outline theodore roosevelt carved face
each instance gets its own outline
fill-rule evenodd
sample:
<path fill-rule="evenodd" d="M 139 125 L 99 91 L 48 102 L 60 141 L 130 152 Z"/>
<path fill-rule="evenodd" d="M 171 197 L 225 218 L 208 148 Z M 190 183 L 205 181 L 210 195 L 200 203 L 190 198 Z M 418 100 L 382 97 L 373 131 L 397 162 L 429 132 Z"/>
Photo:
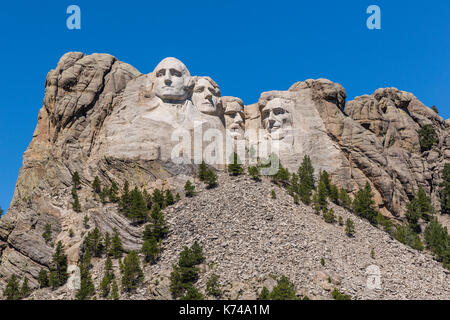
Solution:
<path fill-rule="evenodd" d="M 224 116 L 226 125 L 226 129 L 228 129 L 231 136 L 234 138 L 242 139 L 244 136 L 244 132 L 245 128 L 244 124 L 244 108 L 242 100 L 238 98 L 230 97 L 223 97 L 224 112 Z"/>

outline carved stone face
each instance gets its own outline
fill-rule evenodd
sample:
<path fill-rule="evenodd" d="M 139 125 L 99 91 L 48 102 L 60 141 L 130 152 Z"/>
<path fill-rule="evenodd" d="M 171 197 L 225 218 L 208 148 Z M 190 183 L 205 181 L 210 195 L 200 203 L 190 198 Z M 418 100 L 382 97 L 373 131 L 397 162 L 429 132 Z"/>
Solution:
<path fill-rule="evenodd" d="M 286 134 L 286 130 L 292 128 L 292 119 L 290 114 L 288 110 L 288 105 L 289 101 L 284 99 L 276 98 L 269 101 L 265 104 L 261 110 L 261 119 L 264 127 L 270 136 L 274 139 L 283 139 Z"/>
<path fill-rule="evenodd" d="M 165 102 L 181 102 L 187 99 L 189 91 L 189 84 L 191 80 L 190 74 L 185 65 L 177 59 L 173 58 L 166 58 L 158 64 L 153 73 L 154 81 L 154 92 L 156 96 L 160 98 Z"/>
<path fill-rule="evenodd" d="M 224 115 L 225 119 L 226 127 L 229 130 L 231 137 L 240 139 L 243 138 L 245 129 L 244 124 L 244 109 L 242 104 L 239 101 L 235 100 L 226 103 Z"/>
<path fill-rule="evenodd" d="M 213 83 L 206 78 L 201 76 L 197 81 L 194 87 L 192 97 L 192 101 L 197 108 L 203 113 L 211 115 L 218 115 L 218 106 L 220 94 L 218 87 L 213 85 Z"/>

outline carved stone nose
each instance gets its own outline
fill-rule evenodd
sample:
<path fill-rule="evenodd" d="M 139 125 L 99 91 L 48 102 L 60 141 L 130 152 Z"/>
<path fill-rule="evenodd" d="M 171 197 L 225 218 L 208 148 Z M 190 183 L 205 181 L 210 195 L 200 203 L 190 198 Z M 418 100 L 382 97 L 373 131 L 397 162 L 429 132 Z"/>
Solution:
<path fill-rule="evenodd" d="M 169 85 L 173 82 L 169 79 L 165 79 L 164 81 L 166 85 Z"/>

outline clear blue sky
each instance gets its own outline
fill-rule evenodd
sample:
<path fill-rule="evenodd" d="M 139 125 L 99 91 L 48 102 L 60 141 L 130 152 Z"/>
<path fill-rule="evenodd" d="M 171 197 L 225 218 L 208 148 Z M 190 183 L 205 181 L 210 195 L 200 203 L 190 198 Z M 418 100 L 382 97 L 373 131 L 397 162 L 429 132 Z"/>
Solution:
<path fill-rule="evenodd" d="M 53 68 L 64 53 L 70 51 L 109 53 L 137 68 L 141 73 L 149 73 L 161 59 L 167 56 L 177 57 L 185 63 L 193 75 L 210 75 L 219 85 L 223 94 L 241 97 L 246 104 L 256 102 L 261 92 L 272 90 L 287 90 L 295 81 L 323 77 L 342 84 L 347 91 L 348 100 L 363 94 L 372 94 L 376 88 L 393 86 L 413 93 L 428 106 L 436 105 L 444 119 L 450 116 L 450 0 L 394 0 L 384 1 L 378 0 L 266 1 L 163 1 L 100 1 L 53 1 L 3 1 L 0 6 L 1 71 L 0 86 L 1 93 L 0 142 L 0 206 L 7 211 L 22 162 L 22 155 L 31 140 L 43 99 L 46 73 Z M 81 7 L 81 30 L 68 30 L 66 26 L 66 9 L 71 3 Z M 381 8 L 382 30 L 368 30 L 366 8 L 374 3 Z"/>

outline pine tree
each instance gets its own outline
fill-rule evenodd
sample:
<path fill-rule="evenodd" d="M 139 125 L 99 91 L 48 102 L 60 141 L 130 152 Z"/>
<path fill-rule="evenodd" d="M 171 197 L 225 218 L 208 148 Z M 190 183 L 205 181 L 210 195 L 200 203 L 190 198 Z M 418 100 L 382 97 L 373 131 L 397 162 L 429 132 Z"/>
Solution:
<path fill-rule="evenodd" d="M 48 272 L 45 269 L 41 268 L 41 269 L 38 276 L 38 280 L 40 287 L 40 288 L 44 288 L 49 286 Z"/>
<path fill-rule="evenodd" d="M 440 189 L 440 194 L 441 210 L 442 214 L 450 214 L 450 163 L 446 163 L 444 166 L 442 173 L 442 183 L 439 185 Z"/>
<path fill-rule="evenodd" d="M 215 172 L 213 170 L 209 169 L 206 172 L 205 176 L 204 181 L 207 185 L 208 190 L 209 189 L 213 188 L 217 186 L 217 176 Z"/>
<path fill-rule="evenodd" d="M 294 204 L 298 205 L 299 203 L 299 198 L 298 194 L 294 194 L 294 198 L 293 196 L 294 200 Z"/>
<path fill-rule="evenodd" d="M 121 240 L 118 233 L 117 229 L 115 229 L 113 238 L 112 238 L 110 255 L 111 255 L 116 259 L 120 258 L 122 256 L 122 252 L 123 250 Z"/>
<path fill-rule="evenodd" d="M 272 199 L 276 199 L 276 193 L 274 189 L 273 191 L 272 189 L 271 194 Z"/>
<path fill-rule="evenodd" d="M 199 167 L 199 177 L 200 181 L 205 181 L 208 168 L 205 162 L 203 160 Z"/>
<path fill-rule="evenodd" d="M 165 207 L 165 201 L 163 193 L 157 188 L 153 191 L 152 202 L 153 204 L 157 204 L 160 208 L 164 209 Z"/>
<path fill-rule="evenodd" d="M 257 166 L 251 166 L 249 167 L 248 168 L 248 172 L 252 179 L 256 181 L 260 181 L 260 177 L 261 175 Z"/>
<path fill-rule="evenodd" d="M 136 251 L 131 251 L 124 259 L 123 263 L 122 282 L 122 290 L 128 292 L 133 291 L 137 288 L 138 284 L 142 282 L 144 278 L 143 272 L 140 267 L 138 255 Z"/>
<path fill-rule="evenodd" d="M 300 183 L 302 182 L 307 186 L 308 186 L 310 190 L 314 190 L 315 186 L 314 170 L 310 157 L 307 155 L 305 155 L 299 168 L 297 173 L 298 173 Z"/>
<path fill-rule="evenodd" d="M 109 232 L 106 232 L 105 236 L 104 237 L 103 244 L 104 242 L 104 248 L 103 248 L 105 253 L 108 255 L 109 255 L 109 253 L 111 245 L 111 238 Z"/>
<path fill-rule="evenodd" d="M 347 235 L 347 236 L 352 237 L 354 236 L 355 230 L 353 221 L 349 218 L 348 218 L 345 223 L 345 231 Z"/>
<path fill-rule="evenodd" d="M 434 126 L 430 124 L 426 124 L 420 128 L 418 132 L 420 145 L 422 151 L 427 151 L 431 149 L 438 141 L 436 133 L 433 127 Z"/>
<path fill-rule="evenodd" d="M 267 287 L 264 286 L 260 293 L 258 297 L 258 300 L 270 300 L 270 292 L 267 288 Z"/>
<path fill-rule="evenodd" d="M 441 261 L 443 262 L 443 266 L 450 269 L 450 237 L 446 228 L 441 225 L 435 217 L 427 226 L 424 233 L 426 245 L 437 257 Z"/>
<path fill-rule="evenodd" d="M 80 300 L 89 300 L 95 293 L 95 288 L 89 269 L 90 268 L 83 263 L 80 267 L 80 274 L 81 276 L 80 287 L 76 293 L 75 295 L 75 299 Z"/>
<path fill-rule="evenodd" d="M 83 221 L 83 222 L 85 229 L 88 229 L 89 228 L 88 221 L 89 223 L 89 218 L 86 214 Z"/>
<path fill-rule="evenodd" d="M 98 176 L 96 176 L 92 184 L 92 187 L 95 193 L 99 194 L 101 191 L 101 184 L 99 179 Z"/>
<path fill-rule="evenodd" d="M 339 191 L 336 185 L 332 184 L 330 186 L 330 190 L 329 197 L 332 202 L 336 204 L 338 204 L 339 195 Z"/>
<path fill-rule="evenodd" d="M 406 226 L 400 225 L 402 226 L 396 226 L 396 230 L 394 233 L 394 238 L 403 243 L 417 250 L 422 251 L 424 248 L 419 236 L 410 226 Z"/>
<path fill-rule="evenodd" d="M 324 183 L 326 191 L 326 195 L 329 196 L 331 192 L 331 183 L 328 172 L 324 170 L 319 173 L 319 183 L 322 182 Z"/>
<path fill-rule="evenodd" d="M 52 269 L 56 274 L 56 279 L 53 279 L 53 287 L 57 287 L 62 285 L 65 284 L 68 278 L 67 269 L 67 257 L 64 252 L 64 249 L 61 241 L 60 240 L 57 244 L 53 257 L 52 264 L 53 264 Z"/>
<path fill-rule="evenodd" d="M 139 191 L 137 187 L 135 187 L 130 194 L 131 202 L 128 212 L 128 218 L 129 218 L 135 223 L 142 223 L 146 221 L 147 219 L 148 213 L 147 204 L 144 199 L 141 192 Z"/>
<path fill-rule="evenodd" d="M 187 288 L 185 295 L 180 298 L 180 300 L 204 300 L 204 296 L 203 295 L 195 286 L 191 285 L 190 284 Z"/>
<path fill-rule="evenodd" d="M 153 206 L 150 217 L 150 227 L 145 226 L 147 227 L 145 228 L 151 228 L 151 235 L 147 235 L 150 236 L 145 240 L 149 240 L 152 236 L 156 240 L 158 241 L 164 239 L 168 233 L 169 232 L 169 228 L 165 220 L 164 214 L 163 213 L 160 209 L 158 205 L 157 204 Z M 144 236 L 146 236 L 145 233 Z"/>
<path fill-rule="evenodd" d="M 429 221 L 434 212 L 434 208 L 432 207 L 430 199 L 427 196 L 425 192 L 422 187 L 419 187 L 418 193 L 415 193 L 413 199 L 407 204 L 407 208 L 406 217 L 412 229 L 419 233 L 420 231 L 420 227 L 418 223 L 420 219 L 424 219 L 425 221 Z"/>
<path fill-rule="evenodd" d="M 283 275 L 278 281 L 276 286 L 275 286 L 270 294 L 270 299 L 273 300 L 296 300 L 296 290 L 294 284 L 290 282 L 290 281 L 287 277 Z"/>
<path fill-rule="evenodd" d="M 280 181 L 282 185 L 285 186 L 288 184 L 290 177 L 290 173 L 288 169 L 283 167 L 281 163 L 280 161 L 278 170 L 276 174 L 272 176 L 272 181 L 278 184 Z"/>
<path fill-rule="evenodd" d="M 21 294 L 19 286 L 19 282 L 15 274 L 12 274 L 8 281 L 8 282 L 3 292 L 3 294 L 6 300 L 17 300 L 21 299 Z"/>
<path fill-rule="evenodd" d="M 317 200 L 320 210 L 325 211 L 327 208 L 327 197 L 328 193 L 326 183 L 322 180 L 320 180 L 317 190 Z"/>
<path fill-rule="evenodd" d="M 174 204 L 175 203 L 173 195 L 170 189 L 168 189 L 167 191 L 166 189 L 165 196 L 165 202 L 166 206 L 169 206 Z"/>
<path fill-rule="evenodd" d="M 437 115 L 439 113 L 437 107 L 433 105 L 431 108 Z"/>
<path fill-rule="evenodd" d="M 117 185 L 115 181 L 113 180 L 111 184 L 111 186 L 109 190 L 108 196 L 110 201 L 115 203 L 116 202 L 119 200 L 118 196 L 118 192 L 119 190 Z"/>
<path fill-rule="evenodd" d="M 77 192 L 77 190 L 74 186 L 72 189 L 72 196 L 73 198 L 72 207 L 75 212 L 81 212 L 81 204 L 80 204 Z"/>
<path fill-rule="evenodd" d="M 106 187 L 104 187 L 101 191 L 99 195 L 100 199 L 100 200 L 103 204 L 107 202 L 107 198 L 110 193 L 110 190 Z"/>
<path fill-rule="evenodd" d="M 46 224 L 42 236 L 44 239 L 47 244 L 51 239 L 51 226 L 50 224 Z"/>
<path fill-rule="evenodd" d="M 104 275 L 101 282 L 100 287 L 102 297 L 104 298 L 108 297 L 109 294 L 111 290 L 111 283 L 114 278 L 114 274 L 112 268 L 112 262 L 109 256 L 108 256 L 105 262 L 104 273 Z"/>
<path fill-rule="evenodd" d="M 321 206 L 319 202 L 319 199 L 318 192 L 316 191 L 313 196 L 312 202 L 312 206 L 316 215 L 319 215 L 321 210 Z"/>
<path fill-rule="evenodd" d="M 112 300 L 119 300 L 119 295 L 118 286 L 116 281 L 115 278 L 112 282 L 111 297 Z"/>
<path fill-rule="evenodd" d="M 28 278 L 24 277 L 24 278 L 20 292 L 20 295 L 22 299 L 28 297 L 31 293 L 31 289 L 28 284 Z"/>
<path fill-rule="evenodd" d="M 91 261 L 92 255 L 89 249 L 90 248 L 86 248 L 83 254 L 82 259 L 82 264 L 87 268 L 91 268 L 92 266 Z"/>
<path fill-rule="evenodd" d="M 203 252 L 203 250 L 199 243 L 196 241 L 195 240 L 192 246 L 191 245 L 191 250 L 194 257 L 194 264 L 197 265 L 202 263 L 205 259 Z"/>
<path fill-rule="evenodd" d="M 181 199 L 180 195 L 178 192 L 176 195 L 176 202 L 180 201 Z"/>
<path fill-rule="evenodd" d="M 72 176 L 72 180 L 73 186 L 75 189 L 79 189 L 81 185 L 80 177 L 77 171 L 76 170 Z"/>
<path fill-rule="evenodd" d="M 352 202 L 350 197 L 346 191 L 345 189 L 341 188 L 339 192 L 339 205 L 348 210 L 350 210 Z"/>
<path fill-rule="evenodd" d="M 184 188 L 185 192 L 187 197 L 193 197 L 195 194 L 195 186 L 193 185 L 192 184 L 190 180 L 188 180 L 185 185 Z"/>
<path fill-rule="evenodd" d="M 129 185 L 128 181 L 125 181 L 124 186 L 121 197 L 120 196 L 119 206 L 119 210 L 126 216 L 128 216 L 130 207 L 131 205 L 131 197 L 129 189 Z"/>
<path fill-rule="evenodd" d="M 145 240 L 142 246 L 141 250 L 144 255 L 144 258 L 146 262 L 154 263 L 160 253 L 160 251 L 159 244 L 155 238 L 152 238 L 148 240 Z"/>
<path fill-rule="evenodd" d="M 331 207 L 331 209 L 325 210 L 323 214 L 323 219 L 324 217 L 325 222 L 330 223 L 332 223 L 331 224 L 335 222 L 335 218 L 334 211 Z"/>
<path fill-rule="evenodd" d="M 310 184 L 310 182 L 306 179 L 302 179 L 298 187 L 298 193 L 302 202 L 307 205 L 309 205 L 311 202 L 311 196 L 312 190 Z"/>
<path fill-rule="evenodd" d="M 371 224 L 376 225 L 377 223 L 377 217 L 378 213 L 375 207 L 375 202 L 373 199 L 373 195 L 371 187 L 368 181 L 364 188 L 359 190 L 356 194 L 352 204 L 353 210 L 356 214 L 363 218 L 367 219 Z"/>
<path fill-rule="evenodd" d="M 243 170 L 242 164 L 236 152 L 235 153 L 234 151 L 230 157 L 230 162 L 228 165 L 228 173 L 231 175 L 236 176 L 242 174 L 244 169 Z"/>
<path fill-rule="evenodd" d="M 222 294 L 222 292 L 220 288 L 219 277 L 217 274 L 212 274 L 209 278 L 206 284 L 206 293 L 211 296 L 218 298 L 220 298 Z"/>

